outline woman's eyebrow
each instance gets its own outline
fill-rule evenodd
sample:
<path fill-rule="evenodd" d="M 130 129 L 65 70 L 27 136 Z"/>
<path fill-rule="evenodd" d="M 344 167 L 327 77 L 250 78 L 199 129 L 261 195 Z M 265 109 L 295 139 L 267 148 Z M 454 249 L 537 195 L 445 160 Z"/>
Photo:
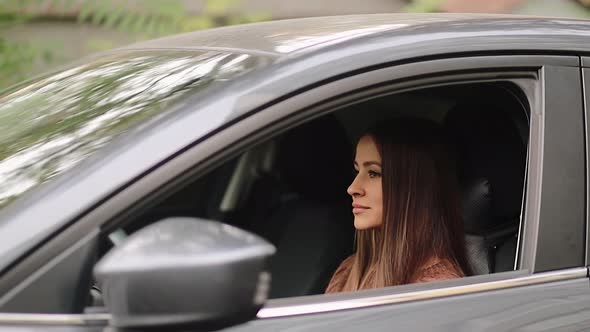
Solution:
<path fill-rule="evenodd" d="M 373 165 L 375 165 L 381 167 L 381 164 L 379 162 L 375 161 L 367 161 L 363 163 L 363 166 L 366 167 Z M 354 161 L 354 166 L 357 167 L 358 167 L 358 165 L 357 161 Z"/>
<path fill-rule="evenodd" d="M 367 161 L 362 163 L 363 166 L 366 167 L 373 165 L 375 165 L 381 167 L 381 164 L 379 162 L 375 161 Z M 354 161 L 354 166 L 357 167 L 358 167 L 358 165 L 357 161 Z"/>
<path fill-rule="evenodd" d="M 381 167 L 381 164 L 379 162 L 375 161 L 367 161 L 363 163 L 363 166 L 367 167 L 368 166 L 375 165 Z"/>

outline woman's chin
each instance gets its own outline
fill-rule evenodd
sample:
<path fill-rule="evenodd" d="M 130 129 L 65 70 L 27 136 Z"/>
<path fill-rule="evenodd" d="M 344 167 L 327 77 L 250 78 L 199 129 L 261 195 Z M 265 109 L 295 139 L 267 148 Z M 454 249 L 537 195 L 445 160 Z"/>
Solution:
<path fill-rule="evenodd" d="M 365 218 L 355 217 L 354 222 L 354 226 L 356 230 L 365 230 L 377 227 L 381 224 L 381 223 L 370 220 L 366 220 Z"/>

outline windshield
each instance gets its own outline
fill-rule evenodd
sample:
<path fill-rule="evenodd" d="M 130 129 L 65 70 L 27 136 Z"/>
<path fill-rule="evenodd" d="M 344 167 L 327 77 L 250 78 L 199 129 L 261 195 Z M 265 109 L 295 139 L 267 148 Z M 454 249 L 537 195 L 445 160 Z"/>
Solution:
<path fill-rule="evenodd" d="M 171 106 L 188 94 L 192 94 L 216 82 L 229 80 L 257 66 L 262 59 L 249 55 L 214 52 L 173 52 L 153 54 L 144 52 L 136 52 L 108 56 L 36 80 L 8 91 L 0 96 L 0 180 L 0 209 L 23 194 L 42 184 L 86 159 L 121 134 L 172 108 Z"/>

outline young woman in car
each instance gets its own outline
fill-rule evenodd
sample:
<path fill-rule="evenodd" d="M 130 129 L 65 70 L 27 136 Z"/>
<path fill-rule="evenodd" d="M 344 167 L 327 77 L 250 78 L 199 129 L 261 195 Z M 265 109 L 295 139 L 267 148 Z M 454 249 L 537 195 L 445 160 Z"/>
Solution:
<path fill-rule="evenodd" d="M 357 145 L 354 166 L 357 173 L 347 191 L 352 197 L 352 209 L 356 231 L 356 252 L 342 262 L 334 274 L 325 292 L 332 293 L 457 278 L 471 274 L 466 255 L 463 227 L 460 212 L 456 180 L 440 128 L 430 121 L 413 119 L 399 119 L 394 122 L 373 128 L 360 138 Z"/>

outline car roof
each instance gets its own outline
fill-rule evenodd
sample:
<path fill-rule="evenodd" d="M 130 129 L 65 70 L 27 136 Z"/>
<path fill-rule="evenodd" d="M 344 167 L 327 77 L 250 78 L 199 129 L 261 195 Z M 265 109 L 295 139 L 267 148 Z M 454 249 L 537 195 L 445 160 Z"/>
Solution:
<path fill-rule="evenodd" d="M 134 44 L 123 48 L 128 50 L 147 49 L 161 50 L 170 49 L 214 49 L 279 57 L 288 55 L 292 56 L 357 39 L 395 30 L 405 35 L 414 33 L 419 34 L 426 32 L 441 34 L 455 31 L 458 25 L 469 25 L 472 31 L 494 30 L 499 27 L 510 29 L 519 28 L 529 32 L 537 30 L 540 35 L 549 28 L 556 30 L 568 30 L 574 23 L 577 29 L 590 29 L 590 21 L 561 18 L 539 17 L 512 15 L 482 14 L 451 14 L 445 13 L 423 14 L 401 14 L 372 14 L 305 18 L 281 20 L 211 29 L 172 36 Z"/>

